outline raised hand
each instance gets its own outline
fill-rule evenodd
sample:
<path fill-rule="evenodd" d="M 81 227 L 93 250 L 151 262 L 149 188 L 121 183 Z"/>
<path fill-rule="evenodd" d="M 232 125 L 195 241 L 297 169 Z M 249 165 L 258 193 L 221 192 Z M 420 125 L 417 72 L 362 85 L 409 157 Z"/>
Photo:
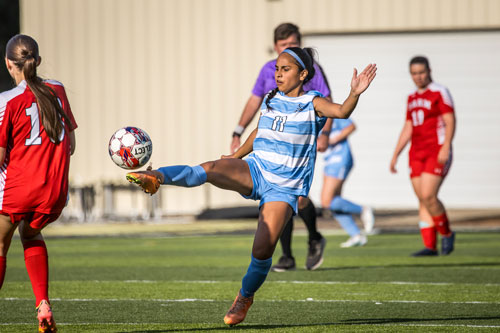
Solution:
<path fill-rule="evenodd" d="M 357 71 L 354 67 L 353 74 L 351 85 L 351 90 L 354 94 L 358 95 L 364 92 L 368 87 L 375 77 L 377 68 L 375 64 L 369 64 L 358 76 Z"/>

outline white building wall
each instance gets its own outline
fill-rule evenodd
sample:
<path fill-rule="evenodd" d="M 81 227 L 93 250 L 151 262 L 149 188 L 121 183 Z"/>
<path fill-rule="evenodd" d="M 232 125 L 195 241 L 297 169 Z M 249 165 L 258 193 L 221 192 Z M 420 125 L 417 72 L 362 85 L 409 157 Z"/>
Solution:
<path fill-rule="evenodd" d="M 377 77 L 367 92 L 362 96 L 351 118 L 358 128 L 349 139 L 356 164 L 343 189 L 344 196 L 359 202 L 385 208 L 416 207 L 417 203 L 408 175 L 408 146 L 400 156 L 397 167 L 398 172 L 395 176 L 389 172 L 389 164 L 406 116 L 406 98 L 415 88 L 410 76 L 408 63 L 412 56 L 422 54 L 429 57 L 433 80 L 448 87 L 454 101 L 457 123 L 453 147 L 453 163 L 440 192 L 440 197 L 447 207 L 463 208 L 470 207 L 492 208 L 500 206 L 500 150 L 498 146 L 500 139 L 498 105 L 500 101 L 500 47 L 500 31 L 494 32 L 442 33 L 419 33 L 313 36 L 307 37 L 305 42 L 316 47 L 336 100 L 341 103 L 349 92 L 353 66 L 361 69 L 366 63 L 375 62 L 379 67 Z M 323 157 L 321 153 L 316 166 L 314 184 L 310 196 L 318 203 L 323 175 Z"/>

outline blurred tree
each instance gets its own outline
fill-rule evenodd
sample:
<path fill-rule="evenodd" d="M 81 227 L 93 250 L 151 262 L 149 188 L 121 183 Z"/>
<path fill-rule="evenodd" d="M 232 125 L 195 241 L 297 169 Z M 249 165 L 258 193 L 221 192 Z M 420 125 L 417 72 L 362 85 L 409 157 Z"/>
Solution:
<path fill-rule="evenodd" d="M 9 75 L 9 74 L 4 65 L 5 49 L 6 44 L 9 39 L 20 31 L 19 12 L 19 0 L 0 0 L 0 53 L 1 57 L 0 72 L 0 92 L 7 90 L 13 87 L 13 82 Z"/>

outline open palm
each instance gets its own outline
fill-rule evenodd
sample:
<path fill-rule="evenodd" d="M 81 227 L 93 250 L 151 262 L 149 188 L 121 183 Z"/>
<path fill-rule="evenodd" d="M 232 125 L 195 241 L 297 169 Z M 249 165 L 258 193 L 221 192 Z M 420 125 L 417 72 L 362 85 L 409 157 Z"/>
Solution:
<path fill-rule="evenodd" d="M 358 76 L 356 67 L 353 71 L 353 76 L 351 82 L 351 86 L 352 92 L 359 95 L 365 91 L 376 76 L 376 71 L 377 69 L 376 64 L 369 64 Z"/>

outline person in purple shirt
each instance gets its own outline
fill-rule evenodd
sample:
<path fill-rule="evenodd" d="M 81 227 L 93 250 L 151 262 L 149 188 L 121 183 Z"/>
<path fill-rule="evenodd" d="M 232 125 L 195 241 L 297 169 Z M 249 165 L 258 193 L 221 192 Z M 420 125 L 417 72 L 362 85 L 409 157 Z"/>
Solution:
<path fill-rule="evenodd" d="M 266 63 L 262 68 L 238 123 L 232 134 L 232 140 L 230 148 L 232 154 L 241 146 L 240 138 L 246 128 L 252 120 L 259 109 L 266 94 L 276 87 L 274 73 L 275 75 L 276 58 Z M 306 197 L 300 197 L 298 205 L 299 209 L 298 215 L 304 220 L 309 234 L 309 248 L 305 267 L 309 270 L 313 270 L 319 267 L 323 261 L 323 253 L 326 241 L 317 230 L 316 225 L 316 208 L 310 199 Z M 274 49 L 278 55 L 284 50 L 289 47 L 300 47 L 301 41 L 301 34 L 298 27 L 291 23 L 284 23 L 277 26 L 274 31 Z M 277 264 L 272 267 L 273 271 L 280 272 L 294 270 L 296 266 L 294 257 L 292 256 L 291 245 L 293 226 L 293 219 L 292 217 L 285 227 L 280 238 L 283 253 Z M 315 90 L 320 92 L 331 101 L 331 95 L 328 83 L 321 67 L 317 63 L 313 63 L 317 74 L 311 80 L 304 85 L 304 91 Z M 325 151 L 328 146 L 328 136 L 333 122 L 329 118 L 323 129 L 322 134 L 318 138 L 317 146 L 319 151 Z"/>

